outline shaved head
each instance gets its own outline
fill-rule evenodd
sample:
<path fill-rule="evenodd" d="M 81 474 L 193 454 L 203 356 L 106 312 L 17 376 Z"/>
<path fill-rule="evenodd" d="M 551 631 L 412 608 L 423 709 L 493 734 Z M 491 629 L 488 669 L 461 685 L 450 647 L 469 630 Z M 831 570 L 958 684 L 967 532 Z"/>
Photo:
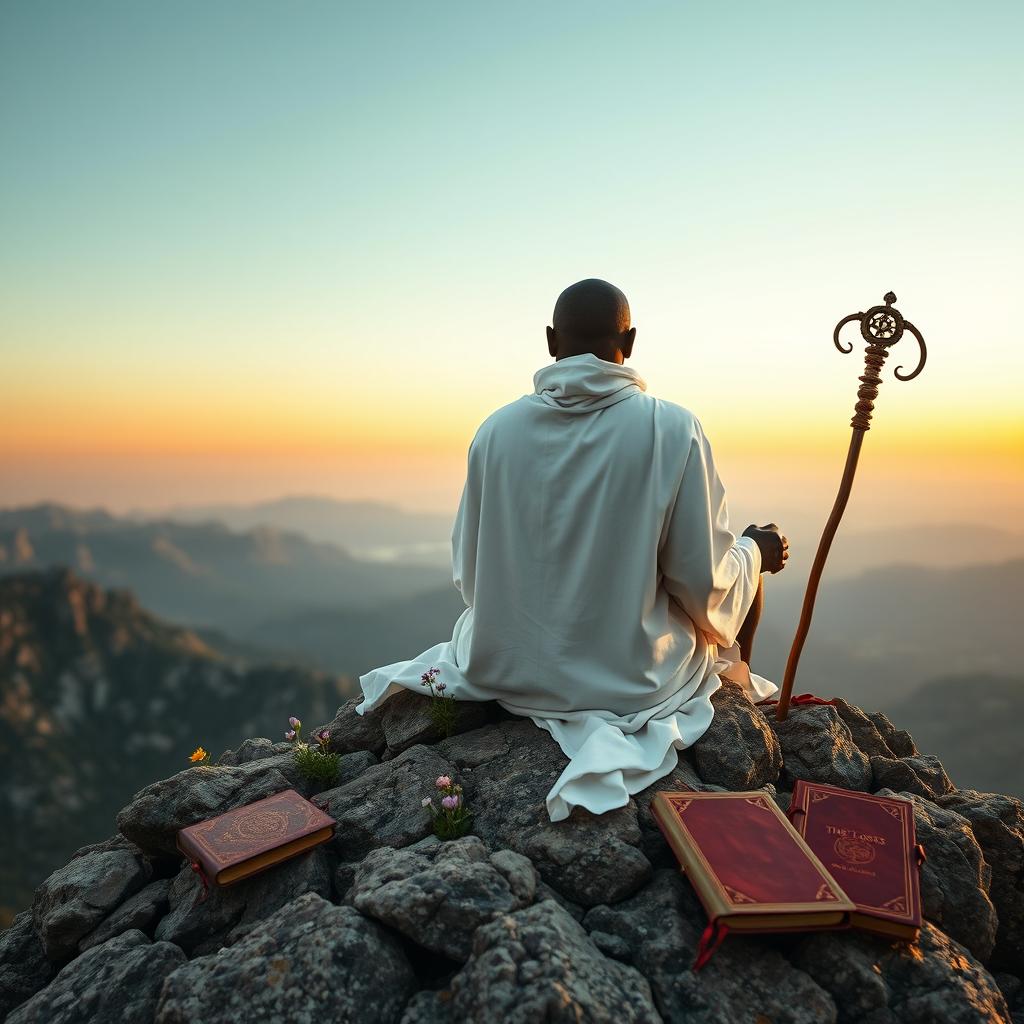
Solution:
<path fill-rule="evenodd" d="M 557 299 L 552 318 L 552 326 L 548 328 L 549 352 L 557 359 L 590 352 L 602 359 L 620 363 L 629 356 L 635 331 L 631 329 L 630 310 L 625 294 L 618 288 L 604 280 L 591 278 L 580 281 L 566 288 Z"/>

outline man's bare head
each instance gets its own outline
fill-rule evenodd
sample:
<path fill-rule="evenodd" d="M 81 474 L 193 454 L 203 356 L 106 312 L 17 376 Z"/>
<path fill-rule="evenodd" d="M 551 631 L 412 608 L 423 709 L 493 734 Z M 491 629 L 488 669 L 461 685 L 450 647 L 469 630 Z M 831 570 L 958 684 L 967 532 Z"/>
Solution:
<path fill-rule="evenodd" d="M 631 327 L 629 304 L 623 292 L 612 284 L 599 279 L 585 279 L 566 288 L 557 298 L 551 324 L 547 329 L 549 353 L 556 359 L 590 352 L 604 360 L 620 363 L 630 356 L 636 329 Z"/>

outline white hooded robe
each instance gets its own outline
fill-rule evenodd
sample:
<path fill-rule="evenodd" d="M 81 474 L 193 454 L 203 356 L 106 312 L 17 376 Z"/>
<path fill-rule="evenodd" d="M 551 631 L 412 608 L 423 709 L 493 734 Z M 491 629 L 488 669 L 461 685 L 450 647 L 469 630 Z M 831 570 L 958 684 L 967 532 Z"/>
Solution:
<path fill-rule="evenodd" d="M 735 639 L 756 592 L 761 560 L 756 542 L 730 533 L 725 493 L 706 438 L 695 416 L 679 405 L 647 395 L 645 382 L 634 369 L 586 354 L 560 359 L 534 374 L 535 391 L 497 410 L 479 427 L 469 449 L 467 476 L 452 535 L 453 576 L 467 606 L 454 625 L 452 638 L 407 661 L 381 667 L 359 677 L 365 699 L 356 710 L 365 714 L 401 686 L 424 693 L 420 675 L 435 666 L 448 694 L 460 700 L 493 700 L 551 732 L 570 761 L 545 799 L 551 821 L 562 820 L 578 805 L 598 814 L 626 804 L 632 795 L 674 770 L 678 751 L 695 743 L 712 722 L 711 696 L 725 674 L 739 682 L 754 701 L 773 695 L 777 688 L 739 663 Z"/>

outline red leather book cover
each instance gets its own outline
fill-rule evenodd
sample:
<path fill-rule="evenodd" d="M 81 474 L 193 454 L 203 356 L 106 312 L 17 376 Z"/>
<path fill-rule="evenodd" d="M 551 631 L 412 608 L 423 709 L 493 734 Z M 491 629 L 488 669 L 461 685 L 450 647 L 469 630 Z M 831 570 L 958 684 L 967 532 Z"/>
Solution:
<path fill-rule="evenodd" d="M 876 796 L 799 780 L 795 785 L 789 815 L 796 828 L 856 904 L 856 912 L 850 916 L 853 926 L 901 938 L 916 939 L 921 926 L 919 871 L 921 855 L 916 843 L 913 806 L 910 801 Z"/>
<path fill-rule="evenodd" d="M 335 820 L 294 790 L 289 789 L 184 829 L 178 833 L 177 844 L 182 853 L 201 869 L 205 877 L 221 884 L 228 884 L 264 870 L 272 865 L 329 840 L 334 832 Z"/>
<path fill-rule="evenodd" d="M 755 791 L 732 793 L 658 793 L 652 802 L 652 812 L 707 912 L 710 922 L 701 941 L 695 968 L 703 966 L 727 931 L 768 932 L 843 927 L 855 906 L 768 795 Z"/>

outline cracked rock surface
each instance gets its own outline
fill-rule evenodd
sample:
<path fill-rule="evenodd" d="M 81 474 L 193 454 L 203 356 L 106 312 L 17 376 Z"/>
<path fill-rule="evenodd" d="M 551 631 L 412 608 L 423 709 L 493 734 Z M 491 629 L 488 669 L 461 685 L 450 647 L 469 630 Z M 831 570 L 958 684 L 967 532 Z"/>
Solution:
<path fill-rule="evenodd" d="M 360 717 L 349 700 L 328 725 L 331 749 L 343 756 L 335 784 L 314 794 L 339 823 L 332 842 L 208 896 L 174 847 L 177 830 L 289 787 L 312 796 L 317 788 L 299 774 L 290 749 L 266 739 L 251 739 L 213 764 L 190 768 L 138 792 L 117 818 L 120 835 L 81 850 L 40 885 L 32 908 L 0 935 L 0 1012 L 13 1022 L 126 1021 L 163 1024 L 334 1020 L 388 1024 L 695 1022 L 699 1024 L 913 1024 L 1024 1021 L 1024 812 L 1013 797 L 965 790 L 885 716 L 847 704 L 796 707 L 782 724 L 727 685 L 716 694 L 713 726 L 666 777 L 603 816 L 577 809 L 565 821 L 551 823 L 543 800 L 566 763 L 550 733 L 493 706 L 461 708 L 453 736 L 439 738 L 423 696 L 416 693 Z M 910 800 L 927 858 L 920 878 L 926 926 L 918 943 L 901 945 L 855 931 L 728 937 L 701 973 L 690 969 L 707 918 L 650 813 L 656 791 L 761 789 L 786 809 L 794 782 L 801 778 Z M 469 835 L 446 842 L 437 838 L 424 801 L 442 774 L 458 780 L 472 815 Z"/>

